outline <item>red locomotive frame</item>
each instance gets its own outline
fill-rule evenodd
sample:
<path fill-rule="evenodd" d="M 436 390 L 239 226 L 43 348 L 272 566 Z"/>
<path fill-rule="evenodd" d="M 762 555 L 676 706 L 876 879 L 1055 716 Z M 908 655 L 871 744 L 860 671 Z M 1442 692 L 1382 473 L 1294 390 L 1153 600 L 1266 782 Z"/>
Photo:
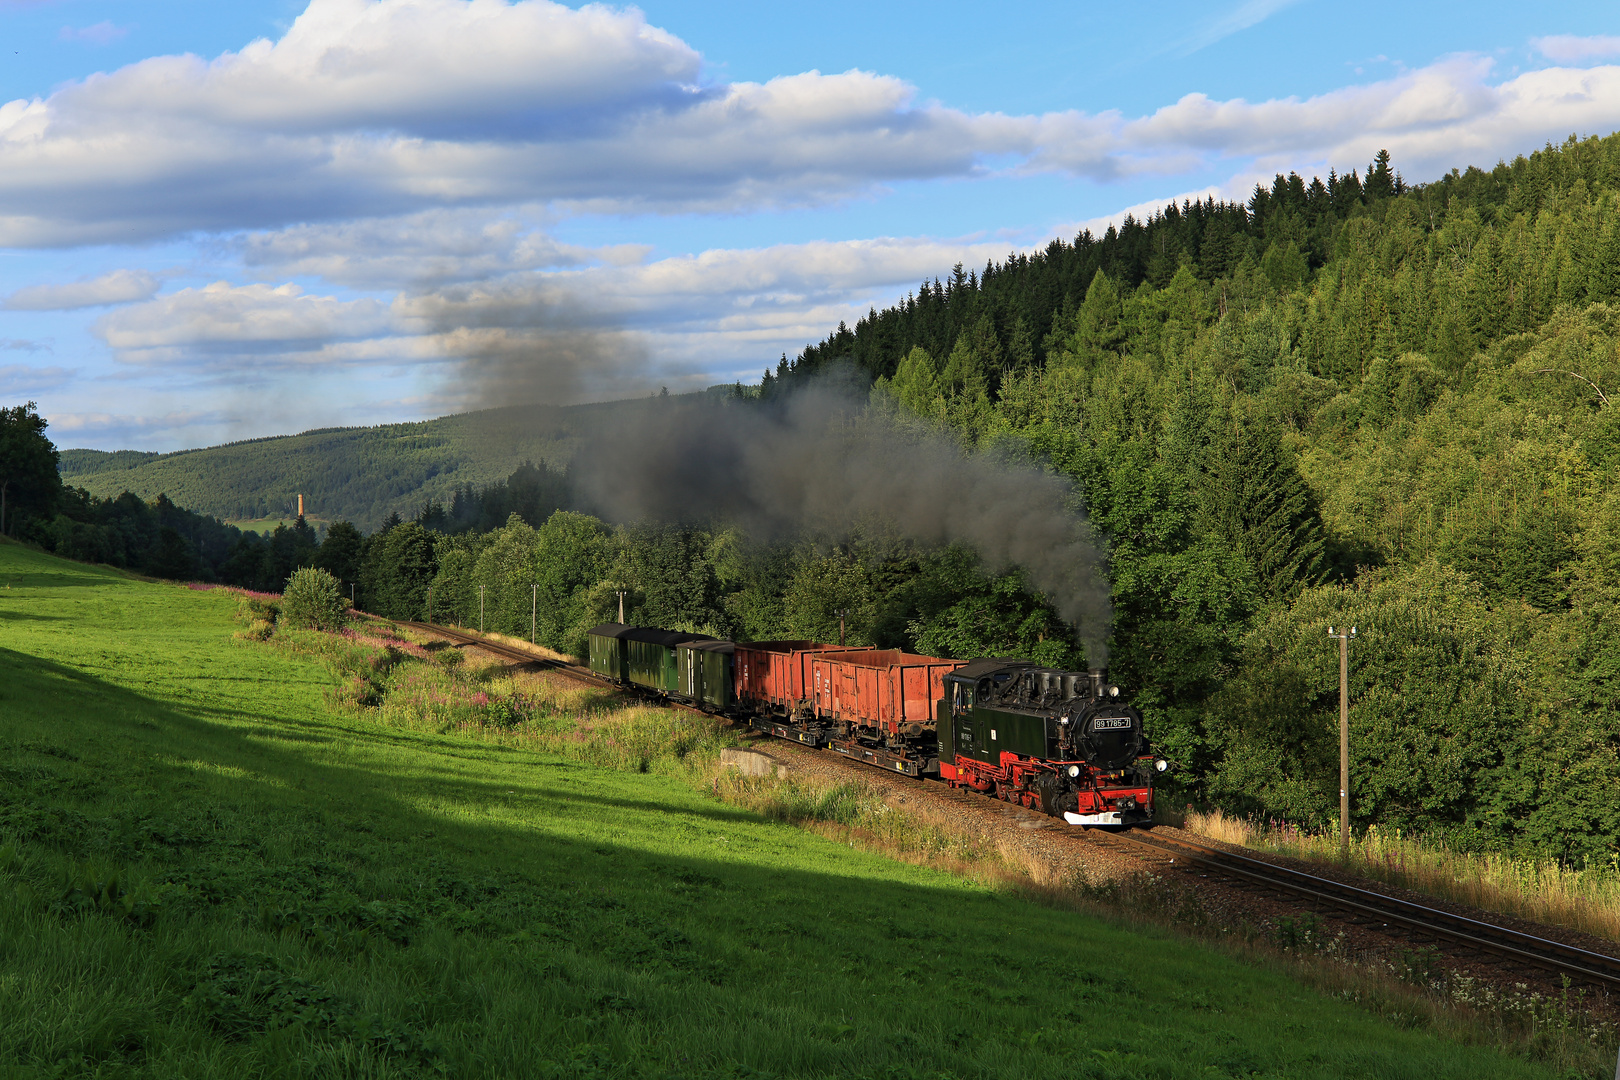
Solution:
<path fill-rule="evenodd" d="M 1072 825 L 1104 825 L 1125 824 L 1124 818 L 1142 813 L 1150 821 L 1154 811 L 1153 786 L 1125 783 L 1126 770 L 1107 772 L 1096 770 L 1084 761 L 1049 761 L 1003 752 L 1000 767 L 959 755 L 954 762 L 939 761 L 939 776 L 953 787 L 965 787 L 1056 816 L 1061 816 Z M 1056 777 L 1072 768 L 1078 769 L 1079 790 L 1074 793 L 1077 805 L 1073 811 L 1043 805 L 1043 782 L 1047 776 Z"/>

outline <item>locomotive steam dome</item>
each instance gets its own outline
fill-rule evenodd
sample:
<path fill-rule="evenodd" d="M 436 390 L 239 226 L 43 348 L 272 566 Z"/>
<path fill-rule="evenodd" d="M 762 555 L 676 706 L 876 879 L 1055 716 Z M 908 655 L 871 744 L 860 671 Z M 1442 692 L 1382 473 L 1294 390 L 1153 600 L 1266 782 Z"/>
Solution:
<path fill-rule="evenodd" d="M 1103 770 L 1117 770 L 1131 764 L 1142 752 L 1142 723 L 1140 715 L 1134 708 L 1113 700 L 1096 701 L 1080 719 L 1079 727 L 1081 747 L 1088 763 Z"/>

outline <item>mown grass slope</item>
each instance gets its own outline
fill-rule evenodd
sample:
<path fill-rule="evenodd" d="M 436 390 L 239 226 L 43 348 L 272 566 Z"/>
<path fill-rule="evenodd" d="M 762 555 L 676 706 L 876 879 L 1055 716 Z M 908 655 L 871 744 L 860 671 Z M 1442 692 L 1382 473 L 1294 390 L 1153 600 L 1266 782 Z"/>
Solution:
<path fill-rule="evenodd" d="M 667 775 L 599 769 L 523 749 L 345 719 L 322 704 L 335 677 L 313 660 L 233 638 L 235 597 L 137 581 L 0 544 L 0 1065 L 19 1075 L 179 1076 L 1162 1077 L 1551 1077 L 1545 1068 L 1401 1028 L 1169 935 L 1133 933 L 1089 917 L 1043 908 L 937 872 L 895 863 L 720 803 Z"/>

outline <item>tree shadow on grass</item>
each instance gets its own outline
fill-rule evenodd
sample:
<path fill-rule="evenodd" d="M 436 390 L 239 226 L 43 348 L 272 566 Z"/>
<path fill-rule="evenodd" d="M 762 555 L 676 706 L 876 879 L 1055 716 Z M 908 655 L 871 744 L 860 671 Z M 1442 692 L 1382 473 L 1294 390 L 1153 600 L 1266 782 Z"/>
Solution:
<path fill-rule="evenodd" d="M 5 586 L 9 585 L 12 591 L 31 588 L 60 588 L 105 587 L 115 584 L 136 584 L 135 580 L 110 572 L 106 577 L 80 573 L 32 572 L 27 571 L 10 572 L 0 569 L 0 597 L 5 591 Z"/>

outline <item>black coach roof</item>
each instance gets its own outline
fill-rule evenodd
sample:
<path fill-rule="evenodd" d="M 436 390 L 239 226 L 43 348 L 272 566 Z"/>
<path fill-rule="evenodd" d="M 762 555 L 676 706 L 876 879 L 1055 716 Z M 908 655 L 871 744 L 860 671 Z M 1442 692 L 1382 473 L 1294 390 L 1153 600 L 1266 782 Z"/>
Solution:
<path fill-rule="evenodd" d="M 715 639 L 708 635 L 668 630 L 648 627 L 649 628 L 632 628 L 627 632 L 620 635 L 624 640 L 636 641 L 671 648 L 680 644 L 696 641 L 711 641 Z"/>
<path fill-rule="evenodd" d="M 947 677 L 974 679 L 1002 670 L 1031 668 L 1036 666 L 1032 661 L 1004 658 L 977 658 L 950 673 Z"/>
<path fill-rule="evenodd" d="M 586 633 L 590 636 L 635 641 L 669 647 L 689 642 L 717 640 L 708 635 L 667 630 L 654 627 L 637 627 L 614 622 L 597 625 Z"/>
<path fill-rule="evenodd" d="M 736 643 L 730 641 L 717 639 L 708 639 L 706 640 L 695 640 L 681 643 L 680 647 L 709 652 L 728 653 L 735 653 Z"/>

